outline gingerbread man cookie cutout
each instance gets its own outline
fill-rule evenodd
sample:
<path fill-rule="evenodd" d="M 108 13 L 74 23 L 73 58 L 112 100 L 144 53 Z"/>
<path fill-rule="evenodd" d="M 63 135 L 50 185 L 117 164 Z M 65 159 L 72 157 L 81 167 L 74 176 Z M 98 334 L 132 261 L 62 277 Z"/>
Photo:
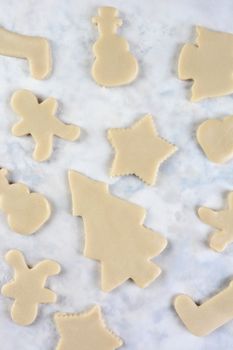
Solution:
<path fill-rule="evenodd" d="M 75 171 L 70 170 L 68 175 L 70 188 L 72 196 L 72 210 L 74 216 L 80 216 L 83 218 L 86 237 L 85 244 L 84 255 L 89 258 L 97 260 L 101 262 L 101 284 L 102 290 L 107 292 L 112 290 L 126 281 L 131 278 L 139 287 L 143 288 L 147 286 L 161 274 L 161 268 L 151 261 L 152 258 L 159 255 L 165 248 L 167 244 L 167 240 L 160 234 L 153 231 L 142 225 L 147 211 L 143 208 L 112 195 L 108 189 L 108 185 L 102 182 L 93 180 Z"/>
<path fill-rule="evenodd" d="M 230 192 L 228 196 L 228 209 L 223 210 L 219 211 L 214 211 L 208 208 L 200 207 L 198 211 L 198 214 L 201 220 L 205 223 L 216 228 L 218 230 L 212 234 L 210 241 L 210 247 L 216 251 L 221 252 L 225 250 L 229 244 L 233 243 L 233 192 Z"/>
<path fill-rule="evenodd" d="M 51 53 L 49 42 L 45 38 L 39 37 L 28 36 L 15 33 L 2 28 L 0 28 L 0 55 L 9 56 L 20 58 L 25 58 L 28 60 L 30 72 L 33 78 L 38 79 L 42 79 L 46 78 L 49 74 L 51 70 L 52 66 L 52 62 Z"/>
<path fill-rule="evenodd" d="M 73 313 L 72 314 L 66 313 L 56 313 L 54 319 L 59 333 L 61 337 L 55 350 L 72 350 L 76 349 L 83 350 L 91 349 L 100 350 L 114 350 L 119 348 L 123 343 L 121 339 L 115 335 L 112 331 L 108 330 L 106 326 L 102 316 L 101 309 L 99 306 L 96 306 L 89 310 L 89 311 L 77 314 Z"/>
<path fill-rule="evenodd" d="M 62 122 L 55 116 L 58 106 L 57 101 L 51 97 L 39 103 L 35 95 L 31 92 L 27 90 L 19 90 L 14 93 L 11 100 L 11 106 L 15 113 L 19 115 L 21 119 L 18 123 L 13 126 L 12 133 L 15 136 L 22 136 L 30 134 L 36 143 L 33 155 L 34 159 L 38 161 L 44 161 L 51 157 L 53 146 L 53 136 L 57 136 L 66 140 L 73 141 L 79 138 L 80 132 L 80 128 L 74 124 L 67 125 Z"/>
<path fill-rule="evenodd" d="M 32 324 L 36 318 L 38 313 L 38 305 L 41 303 L 55 303 L 57 298 L 54 292 L 44 287 L 47 279 L 49 276 L 56 275 L 60 272 L 60 266 L 57 262 L 49 260 L 44 260 L 38 263 L 33 268 L 29 268 L 26 263 L 23 254 L 17 250 L 9 250 L 5 257 L 7 262 L 14 270 L 14 280 L 6 284 L 2 288 L 1 293 L 5 296 L 15 299 L 11 309 L 11 316 L 13 321 L 18 324 L 24 326 Z"/>
<path fill-rule="evenodd" d="M 181 80 L 193 80 L 191 101 L 197 101 L 205 98 L 225 95 L 233 93 L 233 35 L 228 33 L 223 33 L 209 30 L 200 26 L 196 27 L 197 39 L 195 44 L 187 44 L 183 46 L 180 54 L 178 66 L 178 75 Z"/>
<path fill-rule="evenodd" d="M 21 234 L 28 235 L 33 233 L 37 231 L 49 218 L 51 214 L 51 210 L 50 205 L 47 199 L 42 195 L 38 193 L 30 193 L 29 189 L 25 184 L 19 183 L 9 184 L 7 177 L 8 173 L 6 169 L 0 169 L 0 208 L 7 216 L 7 220 L 9 225 L 11 229 Z"/>
<path fill-rule="evenodd" d="M 228 287 L 223 290 L 202 304 L 198 306 L 188 295 L 180 295 L 175 298 L 174 305 L 176 311 L 178 315 L 184 324 L 191 333 L 197 336 L 205 336 L 211 333 L 218 328 L 222 326 L 233 319 L 233 281 L 231 281 Z"/>
<path fill-rule="evenodd" d="M 136 59 L 129 51 L 129 46 L 126 40 L 116 34 L 118 27 L 122 25 L 122 20 L 118 16 L 118 10 L 112 7 L 102 7 L 98 9 L 98 16 L 92 19 L 93 23 L 97 25 L 100 37 L 93 46 L 93 50 L 95 59 L 92 69 L 92 77 L 100 86 L 111 87 L 129 84 L 136 79 L 138 72 L 138 64 Z"/>

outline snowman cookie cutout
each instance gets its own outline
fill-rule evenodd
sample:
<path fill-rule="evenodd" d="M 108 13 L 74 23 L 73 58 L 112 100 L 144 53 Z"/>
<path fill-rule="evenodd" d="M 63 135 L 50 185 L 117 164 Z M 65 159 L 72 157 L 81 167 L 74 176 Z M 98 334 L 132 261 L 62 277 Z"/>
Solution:
<path fill-rule="evenodd" d="M 93 46 L 93 51 L 95 59 L 92 69 L 92 76 L 96 83 L 102 86 L 108 87 L 112 87 L 129 84 L 136 79 L 138 72 L 138 64 L 136 58 L 130 53 L 128 41 L 116 34 L 118 27 L 122 25 L 122 20 L 118 16 L 118 10 L 112 7 L 102 7 L 98 9 L 98 16 L 92 18 L 92 22 L 97 25 L 100 37 Z"/>

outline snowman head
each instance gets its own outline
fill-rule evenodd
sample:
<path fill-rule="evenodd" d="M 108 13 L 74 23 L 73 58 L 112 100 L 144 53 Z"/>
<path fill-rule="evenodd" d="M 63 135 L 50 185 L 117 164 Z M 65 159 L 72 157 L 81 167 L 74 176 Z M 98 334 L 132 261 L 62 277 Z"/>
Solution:
<path fill-rule="evenodd" d="M 98 26 L 99 34 L 104 35 L 115 34 L 117 31 L 118 27 L 122 25 L 122 20 L 116 16 L 118 16 L 118 11 L 116 8 L 110 7 L 102 7 L 98 9 L 98 14 L 100 15 L 92 18 L 92 22 Z"/>

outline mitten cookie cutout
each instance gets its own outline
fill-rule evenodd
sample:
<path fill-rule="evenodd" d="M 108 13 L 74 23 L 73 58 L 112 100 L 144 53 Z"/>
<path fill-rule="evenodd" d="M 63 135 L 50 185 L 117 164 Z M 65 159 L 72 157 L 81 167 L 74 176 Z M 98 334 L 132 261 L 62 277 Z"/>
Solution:
<path fill-rule="evenodd" d="M 189 296 L 185 295 L 180 295 L 175 299 L 174 304 L 175 309 L 178 315 L 184 324 L 190 332 L 197 336 L 206 336 L 212 332 L 216 329 L 222 326 L 228 322 L 233 319 L 233 282 L 231 281 L 228 287 L 205 302 L 201 305 L 197 305 Z"/>
<path fill-rule="evenodd" d="M 146 183 L 150 185 L 155 184 L 158 171 L 161 164 L 175 152 L 177 148 L 166 141 L 159 136 L 155 127 L 152 116 L 146 115 L 134 124 L 131 128 L 121 129 L 110 129 L 108 132 L 108 138 L 115 150 L 116 154 L 112 166 L 110 174 L 113 176 L 120 176 L 133 174 L 137 176 Z"/>
<path fill-rule="evenodd" d="M 15 33 L 8 31 L 0 27 L 0 55 L 9 56 L 20 58 L 24 58 L 28 60 L 29 67 L 31 76 L 36 79 L 42 79 L 46 78 L 49 74 L 51 70 L 52 66 L 52 61 L 50 48 L 49 43 L 45 38 L 39 37 L 28 36 Z"/>
<path fill-rule="evenodd" d="M 86 350 L 92 349 L 99 350 L 114 350 L 119 348 L 123 344 L 122 340 L 118 337 L 111 331 L 107 329 L 104 321 L 102 317 L 101 310 L 99 306 L 95 306 L 89 311 L 77 314 L 61 313 L 56 313 L 54 318 L 56 325 L 58 331 L 61 337 L 55 350 L 75 350 L 73 349 Z"/>
<path fill-rule="evenodd" d="M 180 79 L 185 80 L 191 79 L 194 81 L 192 87 L 192 101 L 197 101 L 205 98 L 225 95 L 233 93 L 233 35 L 231 34 L 211 31 L 203 27 L 196 27 L 197 39 L 195 44 L 187 44 L 183 46 L 180 54 L 178 68 L 178 74 Z"/>
<path fill-rule="evenodd" d="M 201 220 L 205 223 L 216 228 L 218 230 L 212 234 L 210 241 L 210 247 L 218 252 L 221 252 L 225 250 L 229 244 L 233 243 L 233 192 L 230 192 L 228 196 L 228 209 L 223 210 L 219 211 L 214 211 L 210 209 L 203 207 L 199 208 L 198 213 Z"/>
<path fill-rule="evenodd" d="M 51 155 L 53 147 L 53 137 L 57 136 L 66 140 L 73 141 L 79 138 L 80 131 L 80 127 L 71 124 L 69 125 L 63 123 L 55 116 L 58 106 L 57 101 L 51 97 L 39 103 L 36 96 L 32 92 L 25 90 L 19 90 L 13 94 L 11 101 L 11 106 L 15 113 L 19 115 L 22 120 L 13 126 L 12 130 L 12 134 L 16 136 L 22 136 L 30 134 L 35 142 L 35 149 L 33 155 L 34 159 L 38 161 L 43 161 L 48 159 Z"/>
<path fill-rule="evenodd" d="M 110 291 L 123 283 L 130 278 L 140 287 L 146 287 L 156 278 L 160 275 L 161 270 L 157 265 L 149 260 L 160 254 L 165 248 L 167 244 L 167 240 L 162 236 L 143 226 L 143 224 L 146 213 L 145 209 L 134 204 L 123 200 L 110 194 L 108 190 L 108 185 L 102 182 L 93 180 L 75 171 L 71 170 L 69 173 L 69 181 L 72 198 L 72 208 L 74 216 L 83 216 L 86 237 L 85 244 L 84 255 L 89 258 L 101 261 L 101 282 L 102 290 L 106 291 Z"/>
<path fill-rule="evenodd" d="M 221 120 L 214 119 L 208 120 L 204 122 L 198 127 L 197 132 L 197 140 L 206 155 L 210 161 L 217 163 L 224 163 L 230 160 L 233 156 L 233 116 L 228 116 Z"/>
<path fill-rule="evenodd" d="M 17 250 L 11 250 L 6 254 L 5 258 L 7 262 L 14 270 L 14 280 L 4 285 L 1 291 L 4 296 L 15 299 L 11 309 L 11 316 L 13 321 L 18 324 L 24 326 L 32 324 L 36 318 L 38 313 L 38 304 L 43 303 L 52 303 L 56 302 L 56 294 L 52 291 L 44 287 L 47 279 L 49 276 L 56 275 L 60 272 L 60 265 L 54 261 L 48 260 L 43 260 L 30 269 L 26 263 L 23 254 Z"/>
<path fill-rule="evenodd" d="M 21 183 L 9 184 L 7 177 L 7 169 L 0 169 L 0 208 L 7 216 L 7 220 L 9 225 L 11 229 L 19 233 L 27 235 L 31 234 L 35 232 L 49 219 L 51 212 L 50 205 L 46 198 L 42 195 L 38 193 L 31 193 L 26 185 Z"/>
<path fill-rule="evenodd" d="M 111 7 L 103 7 L 98 9 L 98 16 L 92 19 L 93 23 L 97 25 L 100 37 L 94 45 L 93 48 L 95 59 L 92 69 L 92 75 L 97 84 L 107 87 L 111 87 L 128 84 L 137 78 L 138 70 L 138 64 L 134 56 L 129 51 L 129 46 L 126 40 L 116 34 L 118 27 L 122 25 L 122 20 L 118 16 L 118 10 Z"/>

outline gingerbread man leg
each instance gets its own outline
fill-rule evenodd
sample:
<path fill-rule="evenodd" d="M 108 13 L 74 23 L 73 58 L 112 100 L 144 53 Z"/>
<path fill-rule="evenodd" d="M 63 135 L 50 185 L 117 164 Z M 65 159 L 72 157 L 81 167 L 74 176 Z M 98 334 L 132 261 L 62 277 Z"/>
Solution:
<path fill-rule="evenodd" d="M 54 118 L 53 123 L 53 129 L 54 135 L 55 135 L 66 140 L 73 141 L 77 139 L 79 137 L 80 133 L 80 129 L 78 126 L 71 124 L 67 125 L 56 118 Z"/>
<path fill-rule="evenodd" d="M 35 141 L 35 148 L 33 154 L 33 158 L 38 161 L 43 161 L 49 158 L 51 155 L 53 148 L 53 136 L 50 132 L 49 134 L 39 135 L 37 136 L 33 135 L 33 137 Z"/>

